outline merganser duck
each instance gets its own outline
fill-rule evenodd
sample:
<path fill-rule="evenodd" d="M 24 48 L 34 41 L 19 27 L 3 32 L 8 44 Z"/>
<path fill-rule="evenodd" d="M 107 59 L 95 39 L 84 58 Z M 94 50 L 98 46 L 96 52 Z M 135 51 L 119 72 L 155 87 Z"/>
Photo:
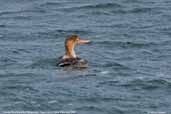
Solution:
<path fill-rule="evenodd" d="M 65 52 L 64 56 L 59 57 L 59 59 L 57 65 L 57 66 L 62 67 L 68 66 L 77 67 L 87 67 L 88 65 L 88 61 L 84 59 L 82 59 L 78 56 L 76 54 L 74 49 L 76 45 L 82 43 L 86 43 L 90 42 L 90 40 L 82 39 L 76 35 L 70 35 L 66 38 L 65 43 Z"/>

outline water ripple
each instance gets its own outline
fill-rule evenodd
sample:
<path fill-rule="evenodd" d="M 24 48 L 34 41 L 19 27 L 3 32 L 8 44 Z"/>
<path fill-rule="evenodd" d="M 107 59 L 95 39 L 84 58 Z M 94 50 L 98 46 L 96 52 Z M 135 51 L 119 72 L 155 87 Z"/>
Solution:
<path fill-rule="evenodd" d="M 134 80 L 127 83 L 128 84 L 121 85 L 128 88 L 132 88 L 139 89 L 137 88 L 147 90 L 152 90 L 164 88 L 170 88 L 171 84 L 171 82 L 170 82 L 167 80 L 161 79 L 147 80 L 143 80 L 137 79 L 139 80 Z"/>

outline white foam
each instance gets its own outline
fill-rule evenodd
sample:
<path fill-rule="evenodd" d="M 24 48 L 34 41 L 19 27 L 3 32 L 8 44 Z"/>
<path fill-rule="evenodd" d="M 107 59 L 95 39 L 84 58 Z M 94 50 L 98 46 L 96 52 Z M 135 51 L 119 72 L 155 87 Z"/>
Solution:
<path fill-rule="evenodd" d="M 109 71 L 101 71 L 103 72 L 99 72 L 102 74 L 109 74 Z"/>

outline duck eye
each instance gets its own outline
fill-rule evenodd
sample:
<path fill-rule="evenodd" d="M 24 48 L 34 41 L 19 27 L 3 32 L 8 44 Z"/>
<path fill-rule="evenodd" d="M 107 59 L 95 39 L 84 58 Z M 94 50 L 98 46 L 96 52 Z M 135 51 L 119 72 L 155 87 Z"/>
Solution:
<path fill-rule="evenodd" d="M 79 41 L 79 38 L 77 38 L 76 41 Z"/>

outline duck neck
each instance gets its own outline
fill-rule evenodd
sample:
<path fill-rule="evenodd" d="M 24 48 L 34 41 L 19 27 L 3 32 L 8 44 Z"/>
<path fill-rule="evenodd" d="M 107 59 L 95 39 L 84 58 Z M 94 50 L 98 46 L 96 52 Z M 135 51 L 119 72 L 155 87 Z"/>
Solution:
<path fill-rule="evenodd" d="M 72 46 L 68 47 L 70 46 L 65 46 L 65 53 L 64 58 L 76 58 L 76 54 L 74 48 L 76 47 L 74 45 Z"/>

